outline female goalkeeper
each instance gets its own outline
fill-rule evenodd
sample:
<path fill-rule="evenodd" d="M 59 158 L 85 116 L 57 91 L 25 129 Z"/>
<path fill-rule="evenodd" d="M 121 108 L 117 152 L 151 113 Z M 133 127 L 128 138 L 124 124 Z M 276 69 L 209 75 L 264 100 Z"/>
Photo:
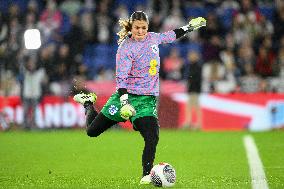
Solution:
<path fill-rule="evenodd" d="M 133 13 L 129 19 L 119 21 L 122 30 L 118 32 L 119 38 L 118 43 L 119 45 L 116 56 L 116 77 L 117 91 L 112 95 L 99 113 L 92 107 L 98 97 L 93 93 L 87 94 L 81 93 L 74 96 L 74 100 L 84 105 L 86 112 L 86 125 L 87 135 L 91 137 L 96 137 L 112 126 L 119 122 L 124 122 L 130 119 L 134 129 L 140 132 L 145 142 L 142 158 L 143 174 L 140 184 L 150 184 L 150 178 L 149 174 L 155 158 L 156 148 L 159 138 L 159 127 L 157 111 L 157 98 L 159 95 L 159 75 L 160 61 L 158 45 L 164 43 L 170 43 L 189 32 L 206 25 L 206 20 L 202 16 L 191 20 L 188 25 L 182 27 L 174 30 L 163 33 L 158 33 L 148 32 L 149 21 L 147 15 L 141 11 L 137 11 Z"/>

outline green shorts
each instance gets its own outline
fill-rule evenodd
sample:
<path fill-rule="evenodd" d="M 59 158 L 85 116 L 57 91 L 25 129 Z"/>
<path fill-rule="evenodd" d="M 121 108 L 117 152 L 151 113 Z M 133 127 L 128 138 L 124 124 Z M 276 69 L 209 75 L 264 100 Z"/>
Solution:
<path fill-rule="evenodd" d="M 152 96 L 140 95 L 129 94 L 128 97 L 129 103 L 134 107 L 136 111 L 136 115 L 130 118 L 130 121 L 133 123 L 134 120 L 141 117 L 148 116 L 153 116 L 157 118 L 158 118 L 157 111 L 157 98 L 156 96 Z M 114 121 L 121 122 L 125 122 L 126 120 L 121 117 L 120 114 L 120 110 L 121 106 L 120 101 L 120 97 L 118 93 L 116 92 L 109 98 L 107 102 L 104 106 L 101 111 L 105 116 Z"/>

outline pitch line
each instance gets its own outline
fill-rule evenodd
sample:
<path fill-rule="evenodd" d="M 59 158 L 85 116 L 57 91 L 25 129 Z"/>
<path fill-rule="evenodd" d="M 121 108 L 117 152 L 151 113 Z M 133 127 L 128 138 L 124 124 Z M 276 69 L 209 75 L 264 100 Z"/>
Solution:
<path fill-rule="evenodd" d="M 257 147 L 256 146 L 253 137 L 249 135 L 248 135 L 244 137 L 244 143 L 248 160 L 249 165 L 250 169 L 251 181 L 252 185 L 252 189 L 267 189 L 269 188 L 263 167 L 263 165 L 259 156 Z"/>

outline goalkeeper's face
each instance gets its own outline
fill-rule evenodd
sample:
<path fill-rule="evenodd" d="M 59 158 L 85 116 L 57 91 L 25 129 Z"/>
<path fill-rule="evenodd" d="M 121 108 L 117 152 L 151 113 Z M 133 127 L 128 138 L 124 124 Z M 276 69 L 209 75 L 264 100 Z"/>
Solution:
<path fill-rule="evenodd" d="M 140 41 L 144 39 L 147 35 L 148 27 L 148 23 L 146 21 L 142 20 L 134 20 L 132 24 L 132 28 L 131 30 L 132 36 L 135 40 Z"/>

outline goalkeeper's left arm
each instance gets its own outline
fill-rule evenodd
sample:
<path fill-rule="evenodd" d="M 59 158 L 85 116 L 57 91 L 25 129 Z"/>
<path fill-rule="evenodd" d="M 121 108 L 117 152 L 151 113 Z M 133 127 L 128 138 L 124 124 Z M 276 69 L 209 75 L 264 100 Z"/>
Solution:
<path fill-rule="evenodd" d="M 191 20 L 190 21 L 188 24 L 180 28 L 176 29 L 174 29 L 174 31 L 176 35 L 176 39 L 177 39 L 192 31 L 196 30 L 202 27 L 206 26 L 206 20 L 202 17 L 197 17 L 199 18 L 195 18 Z"/>

